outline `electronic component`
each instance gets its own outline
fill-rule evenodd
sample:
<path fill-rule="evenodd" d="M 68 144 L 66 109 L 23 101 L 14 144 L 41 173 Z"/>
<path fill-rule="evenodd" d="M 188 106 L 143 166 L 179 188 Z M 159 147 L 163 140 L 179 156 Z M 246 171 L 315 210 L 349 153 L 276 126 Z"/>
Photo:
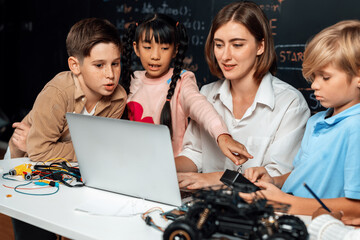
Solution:
<path fill-rule="evenodd" d="M 32 176 L 32 168 L 31 170 L 32 164 L 24 164 L 26 163 L 22 164 L 13 168 L 14 169 L 9 170 L 9 175 L 15 176 L 16 175 L 23 175 L 24 179 L 27 180 L 31 180 Z"/>
<path fill-rule="evenodd" d="M 193 205 L 190 206 L 184 217 L 178 218 L 168 225 L 164 232 L 163 237 L 164 240 L 184 239 L 194 240 L 203 239 L 210 239 L 216 233 L 220 233 L 229 235 L 243 239 L 256 239 L 260 240 L 279 239 L 287 239 L 308 240 L 308 234 L 306 226 L 299 217 L 291 215 L 283 215 L 279 216 L 274 212 L 288 212 L 290 205 L 272 201 L 268 201 L 265 197 L 261 195 L 261 191 L 253 193 L 254 197 L 252 202 L 248 202 L 240 197 L 239 192 L 226 186 L 222 186 L 223 188 L 216 190 L 210 188 L 197 190 L 193 195 Z"/>
<path fill-rule="evenodd" d="M 171 220 L 175 220 L 180 217 L 184 216 L 186 212 L 178 209 L 175 209 L 171 210 L 167 212 L 160 214 L 166 217 L 167 219 Z"/>
<path fill-rule="evenodd" d="M 241 189 L 241 192 L 247 192 L 245 193 L 255 192 L 261 189 L 254 184 L 242 175 L 240 172 L 227 169 L 226 170 L 219 181 L 223 182 L 226 185 L 232 188 L 237 189 Z"/>

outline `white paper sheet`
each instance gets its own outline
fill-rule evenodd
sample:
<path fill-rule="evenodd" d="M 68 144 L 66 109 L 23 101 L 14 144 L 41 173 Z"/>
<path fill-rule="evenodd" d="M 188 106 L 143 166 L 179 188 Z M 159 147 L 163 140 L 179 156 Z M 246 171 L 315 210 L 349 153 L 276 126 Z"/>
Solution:
<path fill-rule="evenodd" d="M 124 200 L 114 199 L 94 198 L 86 201 L 81 204 L 75 208 L 75 210 L 84 212 L 95 215 L 110 216 L 131 216 L 144 213 L 148 210 L 154 206 L 150 203 L 142 199 L 138 199 L 134 198 Z"/>

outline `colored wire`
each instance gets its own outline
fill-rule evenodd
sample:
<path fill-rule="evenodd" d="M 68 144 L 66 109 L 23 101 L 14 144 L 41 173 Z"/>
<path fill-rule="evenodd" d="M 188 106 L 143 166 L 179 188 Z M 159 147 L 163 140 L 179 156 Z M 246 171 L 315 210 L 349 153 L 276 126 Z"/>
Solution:
<path fill-rule="evenodd" d="M 51 180 L 51 186 L 40 187 L 32 188 L 25 188 L 22 186 L 26 186 L 29 184 L 34 182 L 32 181 L 28 182 L 24 184 L 20 184 L 14 187 L 3 185 L 5 187 L 14 189 L 14 191 L 23 194 L 37 196 L 42 196 L 53 195 L 59 191 L 59 183 L 63 183 L 65 185 L 69 187 L 79 187 L 84 186 L 81 179 L 79 168 L 73 167 L 67 159 L 63 158 L 54 158 L 46 160 L 45 162 L 37 162 L 34 166 L 34 170 L 32 170 L 32 179 L 45 180 Z M 39 193 L 37 194 L 24 192 L 24 190 L 37 190 L 52 187 L 56 188 L 54 192 L 48 193 Z M 13 178 L 6 177 L 10 174 L 9 173 L 5 173 L 1 175 L 3 179 L 14 181 L 20 181 L 20 180 Z M 54 162 L 49 165 L 47 165 L 44 163 L 56 160 L 63 160 L 63 162 Z M 77 182 L 81 182 L 81 184 L 74 184 L 75 179 Z"/>
<path fill-rule="evenodd" d="M 44 164 L 49 161 L 59 160 L 63 160 L 66 161 L 71 167 L 71 165 L 67 159 L 60 157 L 55 158 L 49 159 L 43 162 Z"/>
<path fill-rule="evenodd" d="M 32 183 L 32 181 L 25 184 L 23 184 L 17 185 L 15 188 L 14 186 L 14 191 L 22 194 L 36 196 L 45 196 L 52 195 L 58 192 L 59 190 L 59 186 L 54 186 L 56 187 L 53 187 L 57 189 L 55 191 L 51 193 L 37 194 L 29 193 L 20 191 L 17 189 L 20 189 L 20 187 L 30 185 L 28 184 Z"/>
<path fill-rule="evenodd" d="M 81 178 L 79 168 L 73 167 L 69 167 L 65 162 L 61 162 L 59 163 L 52 163 L 49 165 L 35 165 L 34 167 L 37 171 L 33 173 L 36 174 L 40 176 L 40 179 L 51 179 L 57 181 L 59 181 L 65 185 L 69 187 L 80 187 L 84 186 L 84 185 Z M 76 180 L 76 182 L 80 182 L 80 184 L 73 184 L 74 180 Z M 70 164 L 67 160 L 66 163 Z M 70 183 L 67 181 L 70 180 Z M 61 159 L 63 158 L 58 158 Z"/>
<path fill-rule="evenodd" d="M 2 178 L 7 180 L 16 181 L 20 181 L 17 179 L 5 177 L 9 175 L 9 173 L 4 173 L 3 175 L 2 173 Z"/>
<path fill-rule="evenodd" d="M 155 229 L 159 230 L 163 232 L 165 231 L 165 229 L 157 225 L 149 215 L 150 214 L 153 212 L 157 211 L 161 211 L 159 212 L 164 213 L 163 209 L 162 209 L 159 207 L 154 207 L 148 210 L 144 213 L 143 213 L 141 217 L 145 222 L 148 225 L 155 228 Z M 167 219 L 164 215 L 160 214 L 163 218 L 167 221 Z"/>
<path fill-rule="evenodd" d="M 51 188 L 51 186 L 45 186 L 43 187 L 26 188 L 18 188 L 16 189 L 25 190 L 35 190 L 47 188 Z M 14 189 L 15 187 L 8 186 L 3 184 L 3 187 L 10 188 L 10 189 Z"/>

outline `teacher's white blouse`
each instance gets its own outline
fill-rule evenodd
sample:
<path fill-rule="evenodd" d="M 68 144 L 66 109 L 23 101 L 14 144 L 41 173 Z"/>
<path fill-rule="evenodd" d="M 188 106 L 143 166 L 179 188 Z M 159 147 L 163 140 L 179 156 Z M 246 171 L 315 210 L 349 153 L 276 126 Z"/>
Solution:
<path fill-rule="evenodd" d="M 203 86 L 201 91 L 213 105 L 218 112 L 224 119 L 230 133 L 234 139 L 245 145 L 247 151 L 255 157 L 249 160 L 243 165 L 242 170 L 252 167 L 259 166 L 264 166 L 271 176 L 277 176 L 288 172 L 292 170 L 292 162 L 300 146 L 301 141 L 310 112 L 307 104 L 301 93 L 293 87 L 268 73 L 264 77 L 261 82 L 253 103 L 247 110 L 241 119 L 235 119 L 233 113 L 232 96 L 230 92 L 230 84 L 229 80 L 222 80 Z M 237 166 L 230 160 L 223 155 L 214 139 L 202 128 L 193 121 L 191 121 L 186 131 L 183 143 L 183 151 L 179 154 L 190 158 L 196 165 L 199 172 L 208 172 L 223 171 L 227 169 L 237 170 Z"/>

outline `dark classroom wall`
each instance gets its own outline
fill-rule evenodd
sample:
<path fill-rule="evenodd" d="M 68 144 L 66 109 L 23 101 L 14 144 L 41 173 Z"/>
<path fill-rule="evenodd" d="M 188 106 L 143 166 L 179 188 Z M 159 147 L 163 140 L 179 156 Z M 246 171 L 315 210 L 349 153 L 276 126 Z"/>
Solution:
<path fill-rule="evenodd" d="M 210 73 L 204 59 L 203 49 L 212 20 L 217 11 L 227 4 L 234 1 L 218 0 L 148 0 L 144 1 L 134 0 L 27 0 L 20 1 L 11 0 L 0 0 L 0 72 L 1 76 L 0 109 L 8 118 L 9 122 L 18 121 L 30 110 L 37 95 L 45 84 L 60 71 L 68 70 L 65 43 L 67 33 L 72 25 L 78 20 L 88 17 L 99 17 L 109 19 L 118 29 L 121 36 L 128 24 L 138 20 L 148 13 L 157 12 L 165 13 L 182 22 L 187 27 L 190 40 L 190 46 L 185 60 L 186 68 L 195 72 L 199 86 L 216 80 Z M 320 105 L 314 98 L 308 84 L 302 76 L 301 72 L 302 56 L 305 44 L 309 38 L 324 28 L 344 19 L 360 19 L 360 0 L 255 0 L 254 2 L 261 6 L 269 19 L 273 32 L 278 62 L 278 69 L 277 76 L 300 90 L 305 97 L 313 113 L 321 110 Z M 133 63 L 140 67 L 139 63 Z"/>

